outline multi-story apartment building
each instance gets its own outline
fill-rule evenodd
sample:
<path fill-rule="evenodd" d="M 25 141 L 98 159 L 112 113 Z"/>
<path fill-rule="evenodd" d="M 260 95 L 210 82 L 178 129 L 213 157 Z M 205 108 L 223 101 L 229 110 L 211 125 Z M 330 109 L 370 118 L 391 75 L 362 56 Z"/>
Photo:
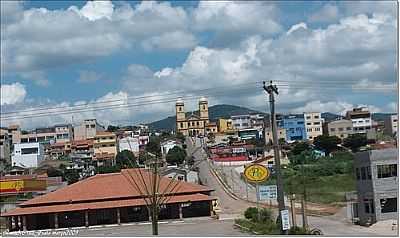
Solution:
<path fill-rule="evenodd" d="M 361 225 L 369 225 L 379 221 L 398 218 L 398 210 L 397 206 L 398 202 L 398 167 L 397 148 L 391 148 L 389 149 L 367 151 L 358 153 L 355 155 L 354 164 L 356 176 L 356 182 L 358 202 L 358 215 Z"/>
<path fill-rule="evenodd" d="M 398 126 L 398 115 L 396 114 L 397 115 L 392 115 L 384 120 L 384 133 L 388 135 L 395 135 L 397 134 Z"/>
<path fill-rule="evenodd" d="M 355 108 L 351 111 L 346 112 L 346 119 L 351 120 L 352 122 L 353 132 L 356 133 L 367 133 L 367 130 L 370 130 L 372 127 L 372 123 L 371 114 L 368 109 L 364 108 Z"/>
<path fill-rule="evenodd" d="M 306 135 L 305 124 L 305 120 L 303 114 L 291 114 L 293 115 L 288 115 L 280 116 L 277 120 L 278 127 L 283 128 L 285 129 L 286 133 L 286 140 L 288 141 L 303 140 L 307 139 Z"/>
<path fill-rule="evenodd" d="M 260 129 L 264 128 L 264 115 L 260 114 L 250 114 L 250 124 L 251 128 Z"/>
<path fill-rule="evenodd" d="M 118 146 L 119 144 L 119 149 L 118 147 L 119 152 L 126 150 L 130 151 L 137 156 L 139 155 L 139 140 L 136 136 L 136 138 L 132 137 L 128 136 L 130 137 L 126 137 L 119 139 Z"/>
<path fill-rule="evenodd" d="M 237 115 L 231 116 L 231 120 L 233 125 L 233 128 L 237 130 L 241 130 L 251 128 L 251 119 L 250 115 L 246 114 L 248 115 Z"/>
<path fill-rule="evenodd" d="M 3 165 L 7 164 L 11 162 L 11 152 L 12 140 L 11 135 L 8 134 L 8 132 L 7 128 L 0 128 L 0 165 L 3 164 Z"/>
<path fill-rule="evenodd" d="M 206 135 L 206 127 L 209 122 L 208 106 L 208 102 L 206 98 L 202 97 L 199 101 L 199 116 L 193 113 L 188 117 L 186 117 L 186 113 L 184 108 L 184 104 L 183 100 L 179 99 L 178 100 L 175 105 L 176 109 L 176 132 L 179 132 L 186 136 L 191 136 Z"/>
<path fill-rule="evenodd" d="M 105 128 L 101 125 L 98 123 L 96 119 L 86 119 L 79 125 L 74 127 L 73 136 L 74 136 L 74 140 L 82 140 L 91 139 L 95 138 L 97 132 L 105 131 Z"/>
<path fill-rule="evenodd" d="M 21 134 L 20 139 L 21 143 L 36 143 L 34 142 L 46 143 L 48 144 L 56 141 L 56 135 L 54 126 L 49 128 L 38 128 L 30 132 Z"/>
<path fill-rule="evenodd" d="M 308 140 L 313 140 L 318 136 L 322 135 L 323 133 L 322 127 L 323 123 L 323 118 L 321 117 L 321 113 L 317 112 L 311 112 L 307 113 L 304 113 L 305 126 L 306 130 L 306 136 Z"/>
<path fill-rule="evenodd" d="M 93 145 L 94 151 L 94 155 L 93 160 L 97 161 L 97 166 L 110 165 L 114 165 L 115 163 L 115 159 L 117 152 L 117 142 L 115 133 L 103 131 L 102 132 L 98 132 L 95 136 L 94 142 Z"/>
<path fill-rule="evenodd" d="M 265 128 L 265 135 L 264 133 L 265 143 L 268 144 L 272 144 L 273 142 L 273 138 L 272 131 L 270 127 L 266 127 L 268 128 Z M 278 141 L 282 139 L 285 140 L 286 140 L 286 130 L 283 128 L 277 128 L 278 140 Z"/>
<path fill-rule="evenodd" d="M 21 130 L 19 126 L 20 125 L 11 125 L 7 127 L 8 131 L 8 134 L 11 135 L 12 140 L 12 144 L 22 143 L 21 142 Z"/>
<path fill-rule="evenodd" d="M 351 120 L 342 119 L 340 120 L 332 121 L 328 123 L 327 124 L 327 132 L 329 136 L 336 136 L 340 138 L 341 139 L 347 138 L 349 135 L 353 134 L 353 128 L 352 126 L 353 124 Z"/>
<path fill-rule="evenodd" d="M 54 126 L 56 135 L 56 141 L 57 143 L 64 142 L 69 142 L 73 140 L 73 130 L 72 125 L 68 124 L 59 124 L 61 125 L 56 125 Z"/>
<path fill-rule="evenodd" d="M 18 166 L 27 168 L 38 167 L 39 163 L 44 160 L 44 148 L 42 144 L 38 142 L 33 142 L 35 143 L 26 143 L 14 144 L 14 148 L 12 156 L 12 165 L 14 166 Z"/>

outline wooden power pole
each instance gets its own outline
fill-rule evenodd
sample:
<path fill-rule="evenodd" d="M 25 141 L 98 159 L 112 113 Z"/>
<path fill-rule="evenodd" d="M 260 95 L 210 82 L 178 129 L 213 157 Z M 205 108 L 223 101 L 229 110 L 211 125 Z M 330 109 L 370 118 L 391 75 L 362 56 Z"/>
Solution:
<path fill-rule="evenodd" d="M 277 125 L 276 121 L 275 108 L 275 104 L 274 93 L 278 94 L 278 90 L 276 85 L 272 85 L 272 81 L 271 80 L 270 85 L 266 86 L 264 81 L 263 83 L 263 87 L 265 91 L 269 94 L 270 110 L 271 125 L 273 140 L 274 157 L 275 167 L 275 171 L 277 178 L 277 198 L 279 210 L 279 218 L 281 225 L 281 234 L 286 235 L 288 234 L 288 230 L 284 230 L 282 225 L 281 211 L 285 210 L 284 195 L 283 183 L 281 174 L 280 161 L 280 150 L 278 140 Z"/>

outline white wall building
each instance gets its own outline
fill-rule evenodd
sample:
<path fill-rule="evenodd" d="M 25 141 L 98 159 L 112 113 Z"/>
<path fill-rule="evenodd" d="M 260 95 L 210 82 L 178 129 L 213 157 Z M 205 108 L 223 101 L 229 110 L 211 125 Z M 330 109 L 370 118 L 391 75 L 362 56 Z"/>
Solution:
<path fill-rule="evenodd" d="M 123 151 L 124 150 L 128 150 L 134 153 L 135 155 L 135 156 L 139 154 L 139 139 L 137 138 L 130 137 L 126 137 L 119 140 L 119 152 Z"/>
<path fill-rule="evenodd" d="M 346 119 L 351 120 L 352 122 L 353 128 L 353 132 L 356 133 L 365 133 L 372 128 L 372 123 L 371 114 L 368 110 L 367 108 L 355 108 L 351 111 L 346 112 Z"/>
<path fill-rule="evenodd" d="M 307 113 L 304 113 L 305 126 L 306 130 L 306 135 L 308 140 L 313 140 L 318 136 L 322 135 L 323 133 L 322 124 L 323 126 L 323 118 L 321 118 L 321 113 L 317 112 L 311 112 Z"/>
<path fill-rule="evenodd" d="M 162 143 L 161 144 L 161 151 L 162 155 L 166 156 L 168 154 L 169 150 L 176 146 L 182 146 L 177 141 L 173 140 L 169 140 L 167 141 L 166 141 Z"/>
<path fill-rule="evenodd" d="M 12 165 L 29 168 L 34 167 L 38 167 L 39 163 L 44 160 L 44 148 L 42 144 L 37 142 L 35 143 L 29 143 L 15 144 L 12 156 Z"/>
<path fill-rule="evenodd" d="M 246 129 L 251 127 L 251 119 L 250 115 L 234 115 L 236 116 L 231 116 L 232 123 L 233 127 L 234 128 L 238 130 Z"/>

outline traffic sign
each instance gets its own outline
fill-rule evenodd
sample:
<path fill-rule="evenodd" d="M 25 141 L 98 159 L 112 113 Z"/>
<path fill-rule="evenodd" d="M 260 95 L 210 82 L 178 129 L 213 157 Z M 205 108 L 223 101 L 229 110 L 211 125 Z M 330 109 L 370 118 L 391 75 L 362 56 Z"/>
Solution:
<path fill-rule="evenodd" d="M 260 200 L 276 199 L 277 197 L 277 186 L 275 185 L 270 185 L 268 186 L 260 186 L 259 191 L 259 196 Z"/>
<path fill-rule="evenodd" d="M 246 167 L 244 171 L 244 175 L 248 181 L 253 182 L 261 182 L 267 180 L 270 174 L 268 168 L 265 167 L 265 166 L 258 164 L 253 164 L 251 165 Z"/>
<path fill-rule="evenodd" d="M 281 210 L 281 216 L 282 226 L 282 230 L 288 230 L 290 229 L 290 225 L 289 214 L 288 210 Z"/>

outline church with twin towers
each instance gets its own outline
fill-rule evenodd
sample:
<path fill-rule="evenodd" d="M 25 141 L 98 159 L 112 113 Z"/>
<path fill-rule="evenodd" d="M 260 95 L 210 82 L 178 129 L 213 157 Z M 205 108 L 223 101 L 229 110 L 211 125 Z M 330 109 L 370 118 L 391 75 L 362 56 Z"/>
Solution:
<path fill-rule="evenodd" d="M 184 106 L 184 102 L 180 97 L 176 102 L 176 132 L 179 133 L 179 132 L 186 136 L 202 136 L 206 135 L 208 125 L 209 125 L 208 101 L 205 97 L 201 97 L 198 104 L 198 113 L 196 114 L 192 112 L 187 118 Z"/>

